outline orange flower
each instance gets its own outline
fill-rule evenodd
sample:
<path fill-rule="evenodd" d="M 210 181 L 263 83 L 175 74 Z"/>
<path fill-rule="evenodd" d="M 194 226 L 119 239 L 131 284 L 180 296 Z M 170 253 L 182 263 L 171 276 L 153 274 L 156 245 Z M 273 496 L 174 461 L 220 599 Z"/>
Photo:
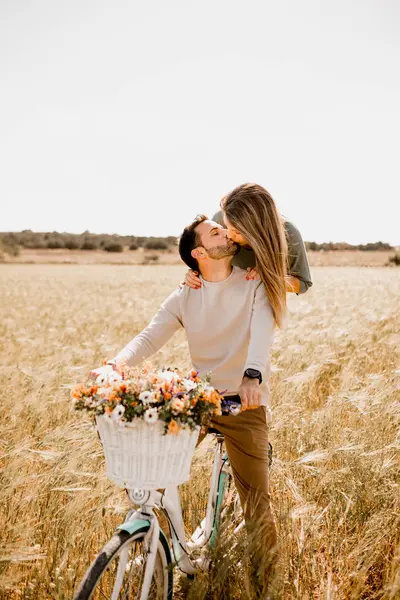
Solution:
<path fill-rule="evenodd" d="M 180 426 L 179 425 L 175 420 L 171 420 L 171 421 L 168 426 L 168 433 L 170 434 L 174 434 L 174 435 L 178 434 L 180 430 Z"/>
<path fill-rule="evenodd" d="M 78 399 L 82 397 L 86 392 L 87 388 L 82 384 L 80 384 L 74 388 L 71 392 L 71 396 L 76 399 Z"/>
<path fill-rule="evenodd" d="M 119 389 L 121 393 L 126 393 L 127 389 L 127 385 L 123 383 L 124 384 L 121 384 Z"/>
<path fill-rule="evenodd" d="M 97 385 L 93 385 L 93 387 L 92 385 L 89 392 L 91 396 L 92 395 L 96 394 L 98 390 L 98 386 Z"/>
<path fill-rule="evenodd" d="M 210 402 L 218 406 L 219 405 L 221 400 L 221 396 L 215 390 L 210 394 L 209 398 L 209 402 Z"/>
<path fill-rule="evenodd" d="M 114 409 L 110 406 L 105 406 L 104 412 L 108 414 L 111 414 L 113 410 Z"/>
<path fill-rule="evenodd" d="M 164 395 L 164 399 L 166 400 L 170 400 L 172 396 L 169 392 L 165 392 Z"/>

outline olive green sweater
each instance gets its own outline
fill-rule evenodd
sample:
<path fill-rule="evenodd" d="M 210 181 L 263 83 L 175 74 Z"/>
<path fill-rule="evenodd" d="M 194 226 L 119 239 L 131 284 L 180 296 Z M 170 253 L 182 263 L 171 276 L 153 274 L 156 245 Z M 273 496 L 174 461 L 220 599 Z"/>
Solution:
<path fill-rule="evenodd" d="M 301 234 L 294 224 L 286 220 L 284 224 L 288 244 L 289 274 L 300 280 L 300 294 L 305 293 L 312 284 L 311 276 L 305 246 Z M 246 269 L 249 267 L 255 267 L 255 256 L 253 250 L 241 247 L 240 252 L 233 258 L 233 265 L 240 267 L 242 269 Z M 222 211 L 218 211 L 211 219 L 224 226 Z"/>

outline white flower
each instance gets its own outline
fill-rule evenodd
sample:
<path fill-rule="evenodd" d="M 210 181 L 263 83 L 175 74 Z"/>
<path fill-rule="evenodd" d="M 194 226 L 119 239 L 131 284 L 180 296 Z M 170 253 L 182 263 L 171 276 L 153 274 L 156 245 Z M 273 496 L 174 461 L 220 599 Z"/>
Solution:
<path fill-rule="evenodd" d="M 92 372 L 97 374 L 95 383 L 100 386 L 104 385 L 108 383 L 115 383 L 122 380 L 122 376 L 118 372 L 114 371 L 112 365 L 106 365 Z"/>
<path fill-rule="evenodd" d="M 125 411 L 125 407 L 122 405 L 120 404 L 116 406 L 112 412 L 112 419 L 117 422 L 120 421 Z"/>
<path fill-rule="evenodd" d="M 215 391 L 213 387 L 211 386 L 205 386 L 204 388 L 204 392 L 207 394 L 209 394 Z"/>
<path fill-rule="evenodd" d="M 108 376 L 108 382 L 112 384 L 112 383 L 116 383 L 120 381 L 122 381 L 122 377 L 118 372 L 114 371 Z"/>
<path fill-rule="evenodd" d="M 164 371 L 159 372 L 158 374 L 160 378 L 164 381 L 170 383 L 176 383 L 179 377 L 178 374 L 172 371 L 162 370 Z"/>
<path fill-rule="evenodd" d="M 102 386 L 107 383 L 107 375 L 103 373 L 96 378 L 95 383 L 100 386 Z"/>
<path fill-rule="evenodd" d="M 85 399 L 84 403 L 86 407 L 93 408 L 95 407 L 97 403 L 93 400 L 94 399 L 90 397 Z"/>
<path fill-rule="evenodd" d="M 143 402 L 143 404 L 150 404 L 153 400 L 153 395 L 151 391 L 143 391 L 139 396 L 139 400 Z"/>
<path fill-rule="evenodd" d="M 185 391 L 189 392 L 197 387 L 197 383 L 189 379 L 184 379 L 182 383 L 183 387 L 184 387 Z"/>
<path fill-rule="evenodd" d="M 238 415 L 241 411 L 241 406 L 239 403 L 237 406 L 231 405 L 230 409 L 229 410 L 230 414 L 234 416 Z"/>
<path fill-rule="evenodd" d="M 145 411 L 144 416 L 144 421 L 147 423 L 154 423 L 158 421 L 158 412 L 157 408 L 150 408 Z"/>

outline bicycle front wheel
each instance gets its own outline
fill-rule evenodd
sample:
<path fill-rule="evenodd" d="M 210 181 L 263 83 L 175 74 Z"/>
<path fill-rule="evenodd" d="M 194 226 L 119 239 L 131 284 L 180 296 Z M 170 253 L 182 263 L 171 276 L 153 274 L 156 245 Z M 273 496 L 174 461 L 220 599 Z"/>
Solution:
<path fill-rule="evenodd" d="M 144 548 L 144 538 L 149 528 L 147 523 L 133 534 L 121 530 L 113 536 L 97 556 L 89 568 L 73 600 L 135 600 L 140 598 L 147 557 Z M 167 543 L 160 531 L 160 537 L 158 545 L 153 576 L 148 597 L 149 600 L 171 600 L 173 591 L 173 576 L 170 551 Z"/>

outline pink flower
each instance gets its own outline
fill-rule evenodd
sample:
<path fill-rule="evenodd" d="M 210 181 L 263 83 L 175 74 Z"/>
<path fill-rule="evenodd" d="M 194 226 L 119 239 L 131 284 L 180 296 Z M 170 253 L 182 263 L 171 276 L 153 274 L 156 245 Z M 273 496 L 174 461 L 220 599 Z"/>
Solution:
<path fill-rule="evenodd" d="M 182 412 L 184 408 L 184 402 L 182 399 L 176 398 L 172 401 L 171 406 L 171 408 L 174 415 L 178 414 Z"/>

